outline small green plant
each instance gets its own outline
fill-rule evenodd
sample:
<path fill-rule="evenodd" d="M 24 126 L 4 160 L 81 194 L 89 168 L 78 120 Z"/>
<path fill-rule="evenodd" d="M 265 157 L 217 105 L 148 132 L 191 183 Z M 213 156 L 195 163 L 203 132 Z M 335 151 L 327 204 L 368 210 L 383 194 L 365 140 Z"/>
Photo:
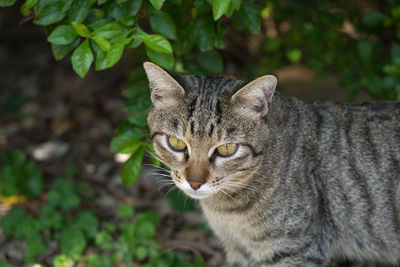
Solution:
<path fill-rule="evenodd" d="M 79 210 L 81 198 L 76 191 L 72 183 L 63 178 L 58 178 L 52 185 L 47 195 L 47 199 L 48 203 L 41 208 L 39 216 L 35 218 L 29 214 L 21 207 L 15 207 L 6 215 L 0 220 L 0 224 L 3 230 L 4 235 L 12 238 L 25 241 L 27 246 L 25 262 L 30 263 L 34 262 L 37 256 L 43 254 L 46 250 L 47 245 L 50 240 L 56 240 L 62 252 L 74 260 L 79 260 L 87 246 L 94 238 L 98 230 L 99 222 L 96 216 L 91 212 L 87 210 Z"/>
<path fill-rule="evenodd" d="M 114 266 L 116 264 L 119 266 L 129 266 L 134 262 L 139 263 L 143 266 L 149 267 L 156 266 L 205 266 L 199 255 L 195 256 L 194 264 L 187 260 L 182 260 L 179 254 L 169 249 L 163 251 L 160 245 L 155 239 L 156 228 L 158 221 L 158 217 L 155 213 L 148 211 L 135 216 L 132 207 L 127 205 L 122 205 L 119 209 L 119 214 L 123 219 L 117 226 L 106 224 L 103 230 L 97 233 L 95 243 L 98 248 L 98 253 L 92 255 L 84 261 L 87 266 L 102 267 Z"/>
<path fill-rule="evenodd" d="M 88 266 L 102 267 L 115 266 L 129 266 L 136 263 L 145 266 L 205 266 L 199 255 L 195 255 L 193 263 L 187 260 L 182 260 L 181 255 L 169 249 L 163 250 L 155 238 L 156 228 L 158 221 L 158 217 L 155 213 L 148 211 L 135 215 L 132 207 L 128 205 L 121 205 L 118 210 L 120 218 L 119 224 L 113 225 L 105 222 L 101 230 L 99 220 L 93 212 L 80 208 L 85 201 L 84 194 L 85 190 L 79 190 L 80 186 L 70 180 L 76 172 L 74 168 L 68 166 L 65 170 L 66 178 L 57 178 L 51 185 L 48 191 L 44 193 L 48 202 L 40 208 L 39 216 L 34 217 L 21 207 L 14 207 L 5 216 L 0 219 L 0 225 L 5 236 L 11 238 L 24 241 L 26 245 L 26 263 L 33 263 L 38 257 L 46 252 L 49 242 L 57 241 L 60 253 L 54 257 L 53 263 L 54 267 L 65 267 L 77 262 L 83 262 Z M 35 166 L 33 161 L 27 160 L 25 155 L 20 151 L 7 151 L 2 159 L 5 164 L 1 171 L 12 177 L 17 174 L 16 180 L 25 170 L 31 170 L 35 172 L 34 179 L 42 176 L 41 171 Z M 5 260 L 0 260 L 0 267 L 10 266 Z M 87 254 L 87 247 L 92 248 L 96 253 Z M 18 186 L 25 188 L 24 183 L 20 182 Z M 16 190 L 11 192 L 24 193 L 26 192 Z M 29 184 L 29 180 L 22 181 Z"/>
<path fill-rule="evenodd" d="M 20 150 L 15 150 L 11 151 L 5 151 L 2 158 L 3 164 L 0 170 L 0 195 L 7 197 L 18 195 L 22 195 L 28 197 L 36 197 L 42 192 L 43 188 L 43 180 L 41 171 L 40 171 L 32 160 L 27 159 L 26 155 Z"/>

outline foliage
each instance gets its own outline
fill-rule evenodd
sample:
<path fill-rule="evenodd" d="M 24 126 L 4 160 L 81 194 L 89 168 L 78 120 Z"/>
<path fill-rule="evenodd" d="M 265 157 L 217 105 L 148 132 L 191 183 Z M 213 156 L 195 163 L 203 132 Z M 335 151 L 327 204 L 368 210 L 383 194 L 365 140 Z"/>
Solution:
<path fill-rule="evenodd" d="M 392 0 L 383 2 L 370 1 L 356 2 L 351 3 L 342 0 L 336 1 L 325 0 L 312 2 L 270 0 L 263 12 L 263 17 L 272 20 L 277 27 L 277 32 L 269 37 L 264 43 L 265 56 L 261 65 L 261 73 L 270 72 L 288 63 L 296 63 L 301 62 L 313 69 L 317 70 L 320 81 L 329 73 L 337 74 L 342 85 L 348 88 L 348 101 L 353 100 L 358 91 L 365 90 L 375 98 L 396 100 L 400 101 L 400 86 L 398 86 L 400 79 L 400 48 L 399 44 L 400 34 L 400 2 Z"/>
<path fill-rule="evenodd" d="M 220 74 L 223 70 L 223 61 L 219 52 L 225 48 L 227 32 L 233 33 L 246 29 L 251 33 L 264 35 L 258 62 L 249 61 L 247 66 L 242 65 L 244 78 L 273 72 L 284 65 L 302 63 L 317 71 L 319 82 L 331 72 L 338 76 L 342 85 L 348 88 L 348 100 L 352 101 L 359 90 L 365 90 L 374 97 L 382 99 L 400 100 L 400 6 L 398 0 L 349 2 L 341 0 L 299 1 L 285 0 L 196 0 L 192 1 L 170 0 L 26 0 L 20 9 L 23 16 L 34 17 L 33 22 L 44 27 L 55 58 L 60 60 L 70 53 L 73 68 L 81 77 L 85 76 L 93 64 L 95 70 L 103 70 L 114 66 L 120 59 L 125 49 L 129 50 L 137 62 L 149 59 L 169 70 L 199 74 L 210 72 Z M 142 68 L 133 71 L 129 82 L 124 89 L 124 95 L 129 99 L 124 109 L 131 115 L 118 128 L 110 147 L 113 152 L 132 154 L 122 169 L 123 183 L 128 186 L 135 182 L 141 170 L 142 159 L 146 149 L 152 151 L 146 132 L 146 111 L 149 106 L 149 89 Z M 11 6 L 17 0 L 0 0 L 0 6 Z M 246 44 L 248 35 L 241 41 Z"/>
<path fill-rule="evenodd" d="M 7 237 L 24 241 L 26 245 L 26 263 L 32 263 L 41 255 L 45 253 L 50 242 L 57 242 L 60 253 L 54 257 L 53 265 L 57 267 L 71 266 L 75 262 L 80 262 L 88 266 L 100 267 L 117 266 L 129 266 L 135 263 L 139 263 L 143 266 L 193 266 L 197 267 L 204 266 L 202 259 L 197 254 L 192 262 L 182 259 L 181 255 L 169 249 L 163 250 L 155 238 L 156 228 L 158 221 L 158 217 L 155 213 L 148 211 L 135 215 L 133 208 L 129 205 L 121 205 L 118 210 L 120 219 L 117 224 L 104 223 L 101 228 L 99 218 L 92 212 L 82 208 L 85 199 L 78 186 L 70 180 L 75 172 L 73 167 L 66 167 L 65 172 L 67 178 L 59 178 L 54 181 L 47 192 L 45 192 L 47 203 L 41 207 L 38 216 L 34 217 L 21 207 L 14 207 L 4 216 L 0 220 L 1 232 Z M 5 169 L 11 163 L 19 162 L 19 164 L 27 162 L 26 157 L 21 151 L 6 151 L 4 159 L 6 163 Z M 10 266 L 6 261 L 0 259 L 0 266 Z M 88 254 L 87 249 L 89 245 L 96 253 Z M 36 167 L 35 172 L 42 174 Z"/>
<path fill-rule="evenodd" d="M 71 182 L 64 178 L 59 178 L 52 183 L 50 190 L 47 193 L 47 204 L 41 208 L 39 216 L 36 219 L 23 209 L 19 207 L 14 207 L 8 214 L 1 218 L 0 223 L 5 236 L 25 241 L 27 246 L 27 255 L 25 259 L 27 263 L 34 262 L 36 257 L 45 253 L 48 242 L 55 239 L 58 243 L 62 252 L 73 260 L 79 260 L 87 246 L 87 244 L 93 240 L 98 230 L 99 222 L 96 216 L 90 211 L 79 209 L 82 197 L 80 196 Z M 18 155 L 24 155 L 19 150 Z M 36 171 L 42 175 L 41 171 L 37 170 Z"/>
<path fill-rule="evenodd" d="M 27 159 L 24 153 L 18 150 L 12 151 L 5 151 L 3 154 L 3 166 L 0 170 L 0 195 L 7 197 L 17 195 L 23 195 L 29 197 L 35 197 L 39 195 L 42 191 L 43 187 L 43 181 L 42 174 L 33 161 Z"/>
<path fill-rule="evenodd" d="M 205 266 L 202 261 L 193 264 L 180 258 L 179 254 L 169 250 L 163 251 L 158 243 L 154 240 L 156 227 L 158 221 L 158 217 L 155 213 L 148 211 L 135 216 L 132 207 L 127 205 L 122 205 L 119 209 L 120 216 L 124 218 L 116 227 L 113 225 L 105 225 L 104 229 L 96 235 L 95 242 L 99 249 L 99 253 L 94 254 L 88 258 L 85 262 L 87 266 L 102 267 L 113 266 L 113 264 L 122 265 L 134 262 L 141 262 L 143 266 Z M 118 232 L 121 234 L 116 238 Z"/>
<path fill-rule="evenodd" d="M 209 52 L 208 60 L 222 61 L 215 47 L 222 48 L 222 39 L 226 32 L 223 28 L 220 20 L 223 15 L 230 17 L 236 15 L 238 20 L 254 32 L 259 32 L 259 24 L 260 16 L 254 3 L 250 0 L 217 0 L 213 1 L 197 0 L 193 2 L 178 0 L 169 1 L 151 0 L 69 0 L 65 1 L 57 0 L 52 1 L 44 0 L 26 0 L 21 9 L 21 13 L 25 16 L 33 16 L 33 23 L 44 26 L 47 34 L 47 41 L 51 43 L 54 56 L 58 61 L 64 58 L 69 52 L 73 52 L 71 58 L 73 69 L 83 78 L 93 64 L 96 70 L 103 70 L 111 67 L 119 61 L 125 48 L 136 49 L 143 44 L 148 57 L 153 61 L 168 69 L 174 69 L 175 63 L 189 62 L 191 58 L 190 50 L 205 52 Z M 17 1 L 1 0 L 0 6 L 11 6 Z M 211 68 L 211 70 L 223 71 L 221 63 L 218 68 Z M 210 61 L 199 65 L 204 66 L 211 66 Z M 149 23 L 151 29 L 143 28 Z"/>

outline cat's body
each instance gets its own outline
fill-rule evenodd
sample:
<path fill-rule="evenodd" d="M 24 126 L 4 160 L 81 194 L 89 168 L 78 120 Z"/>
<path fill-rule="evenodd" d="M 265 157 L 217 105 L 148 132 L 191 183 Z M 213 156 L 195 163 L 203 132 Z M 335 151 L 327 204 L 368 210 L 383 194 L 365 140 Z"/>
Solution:
<path fill-rule="evenodd" d="M 349 105 L 327 102 L 306 103 L 277 93 L 273 96 L 276 80 L 270 76 L 264 76 L 250 83 L 223 78 L 208 78 L 196 76 L 171 76 L 156 65 L 147 62 L 146 70 L 151 84 L 153 106 L 148 120 L 155 150 L 160 158 L 170 167 L 174 182 L 190 196 L 201 199 L 200 204 L 210 225 L 222 242 L 226 251 L 227 262 L 233 266 L 327 266 L 333 259 L 342 258 L 399 264 L 400 254 L 400 103 L 384 103 Z M 179 139 L 180 143 L 169 136 Z"/>

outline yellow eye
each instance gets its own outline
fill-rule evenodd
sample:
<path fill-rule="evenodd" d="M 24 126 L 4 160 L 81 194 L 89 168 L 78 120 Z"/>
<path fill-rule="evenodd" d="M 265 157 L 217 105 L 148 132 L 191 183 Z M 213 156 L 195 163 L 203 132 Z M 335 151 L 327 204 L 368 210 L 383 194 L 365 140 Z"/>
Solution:
<path fill-rule="evenodd" d="M 227 144 L 222 145 L 218 147 L 217 148 L 217 152 L 219 156 L 226 157 L 232 156 L 237 150 L 238 146 L 238 144 L 231 143 L 227 143 Z"/>
<path fill-rule="evenodd" d="M 170 148 L 175 151 L 182 151 L 186 149 L 186 144 L 181 140 L 175 137 L 171 136 L 167 136 L 167 143 Z"/>

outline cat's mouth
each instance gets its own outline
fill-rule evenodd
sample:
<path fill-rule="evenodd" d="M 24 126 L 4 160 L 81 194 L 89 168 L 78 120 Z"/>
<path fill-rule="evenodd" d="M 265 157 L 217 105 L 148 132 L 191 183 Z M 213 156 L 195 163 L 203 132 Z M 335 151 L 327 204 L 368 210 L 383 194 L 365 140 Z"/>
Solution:
<path fill-rule="evenodd" d="M 202 186 L 197 189 L 193 189 L 188 182 L 185 181 L 185 182 L 177 184 L 178 187 L 187 195 L 192 198 L 197 199 L 204 199 L 209 197 L 215 194 L 216 193 L 215 189 L 214 189 L 209 185 L 207 183 L 202 185 Z"/>

